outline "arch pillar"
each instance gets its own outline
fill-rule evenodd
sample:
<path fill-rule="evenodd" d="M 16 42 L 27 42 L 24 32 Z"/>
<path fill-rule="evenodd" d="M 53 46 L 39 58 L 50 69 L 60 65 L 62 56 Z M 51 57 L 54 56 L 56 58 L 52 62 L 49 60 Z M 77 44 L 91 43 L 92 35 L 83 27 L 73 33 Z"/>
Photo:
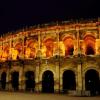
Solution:
<path fill-rule="evenodd" d="M 23 83 L 23 69 L 22 66 L 18 72 L 19 72 L 19 91 L 20 91 L 24 90 Z"/>
<path fill-rule="evenodd" d="M 39 86 L 39 66 L 40 65 L 36 66 L 35 73 L 35 92 L 39 92 L 40 91 Z"/>
<path fill-rule="evenodd" d="M 59 62 L 57 62 L 56 65 L 56 73 L 54 77 L 54 91 L 55 93 L 59 93 L 60 91 L 60 69 Z"/>
<path fill-rule="evenodd" d="M 10 69 L 9 72 L 9 77 L 8 75 L 9 81 L 9 87 L 8 85 L 9 91 L 12 91 L 11 79 L 11 73 L 12 73 Z"/>
<path fill-rule="evenodd" d="M 6 89 L 9 90 L 10 79 L 9 75 L 10 77 L 9 68 L 7 71 L 6 82 Z"/>
<path fill-rule="evenodd" d="M 63 75 L 63 71 L 60 70 L 60 92 L 62 92 L 63 88 L 63 78 L 62 80 Z"/>
<path fill-rule="evenodd" d="M 82 71 L 82 67 L 81 62 L 79 65 L 78 63 L 77 70 L 77 78 L 76 85 L 77 95 L 82 95 L 83 87 L 83 78 Z"/>

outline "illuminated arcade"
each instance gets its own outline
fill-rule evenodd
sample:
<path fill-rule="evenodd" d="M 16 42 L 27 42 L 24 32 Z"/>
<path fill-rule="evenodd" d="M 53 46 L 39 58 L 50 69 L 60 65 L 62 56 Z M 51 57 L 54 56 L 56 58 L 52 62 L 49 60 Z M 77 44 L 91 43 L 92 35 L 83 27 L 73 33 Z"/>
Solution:
<path fill-rule="evenodd" d="M 64 22 L 56 23 L 53 25 L 50 24 L 46 25 L 40 25 L 37 27 L 30 27 L 26 29 L 19 30 L 15 32 L 11 32 L 7 33 L 0 38 L 0 90 L 15 91 L 30 91 L 34 92 L 55 93 L 63 93 L 77 95 L 99 95 L 100 93 L 100 21 L 98 18 L 97 20 L 89 21 L 69 22 L 69 21 Z"/>

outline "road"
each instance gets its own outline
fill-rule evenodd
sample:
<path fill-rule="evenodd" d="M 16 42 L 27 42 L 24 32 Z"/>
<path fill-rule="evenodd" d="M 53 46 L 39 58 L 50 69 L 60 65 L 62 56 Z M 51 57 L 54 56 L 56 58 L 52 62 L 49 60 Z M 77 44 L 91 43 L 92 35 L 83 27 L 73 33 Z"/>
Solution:
<path fill-rule="evenodd" d="M 36 93 L 38 94 L 34 93 L 23 93 L 9 92 L 0 92 L 0 100 L 100 100 L 100 97 L 75 97 L 71 96 L 73 97 L 69 96 L 68 96 L 64 94 L 65 95 L 59 94 L 46 94 Z"/>

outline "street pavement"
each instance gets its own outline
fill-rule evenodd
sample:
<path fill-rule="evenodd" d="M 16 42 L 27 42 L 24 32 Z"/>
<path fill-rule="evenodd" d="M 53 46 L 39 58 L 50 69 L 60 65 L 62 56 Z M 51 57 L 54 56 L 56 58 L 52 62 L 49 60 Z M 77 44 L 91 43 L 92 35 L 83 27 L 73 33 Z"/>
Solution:
<path fill-rule="evenodd" d="M 0 100 L 100 100 L 100 99 L 99 95 L 98 97 L 81 97 L 69 96 L 65 94 L 50 94 L 36 93 L 26 93 L 12 92 L 0 92 Z"/>

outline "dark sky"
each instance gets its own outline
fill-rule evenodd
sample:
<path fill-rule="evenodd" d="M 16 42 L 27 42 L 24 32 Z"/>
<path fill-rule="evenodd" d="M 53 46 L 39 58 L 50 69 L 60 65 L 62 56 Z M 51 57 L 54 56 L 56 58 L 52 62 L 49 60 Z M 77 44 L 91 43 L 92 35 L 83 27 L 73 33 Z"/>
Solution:
<path fill-rule="evenodd" d="M 0 34 L 10 31 L 11 31 L 22 28 L 26 26 L 34 25 L 35 24 L 48 23 L 54 21 L 60 21 L 73 19 L 86 18 L 86 19 L 91 18 L 95 18 L 100 17 L 100 5 L 99 0 L 0 0 Z"/>

